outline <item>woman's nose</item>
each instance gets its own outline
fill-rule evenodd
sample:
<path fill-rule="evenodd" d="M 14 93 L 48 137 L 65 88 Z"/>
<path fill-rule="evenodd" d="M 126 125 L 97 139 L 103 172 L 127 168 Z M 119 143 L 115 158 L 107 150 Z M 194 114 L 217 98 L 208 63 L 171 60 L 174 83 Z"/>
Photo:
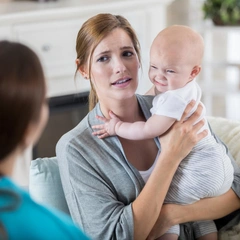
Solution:
<path fill-rule="evenodd" d="M 123 60 L 121 59 L 116 59 L 114 63 L 115 74 L 116 73 L 121 73 L 125 72 L 126 68 L 126 67 Z"/>

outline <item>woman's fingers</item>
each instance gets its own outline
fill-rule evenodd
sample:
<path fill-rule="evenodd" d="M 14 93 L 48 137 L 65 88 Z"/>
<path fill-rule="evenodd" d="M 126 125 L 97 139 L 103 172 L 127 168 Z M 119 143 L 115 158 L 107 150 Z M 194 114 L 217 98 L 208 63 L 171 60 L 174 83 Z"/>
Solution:
<path fill-rule="evenodd" d="M 191 101 L 187 106 L 184 112 L 180 121 L 179 120 L 179 124 L 184 124 L 182 125 L 186 128 L 185 131 L 193 129 L 196 132 L 198 132 L 204 125 L 205 124 L 204 119 L 200 120 L 202 115 L 202 113 L 204 110 L 203 106 L 200 102 L 196 107 L 194 101 Z M 189 114 L 195 107 L 196 109 L 190 117 L 188 117 Z"/>
<path fill-rule="evenodd" d="M 196 131 L 194 132 L 198 132 L 204 125 L 205 124 L 205 120 L 203 119 L 199 121 L 198 122 L 193 124 L 193 129 Z"/>
<path fill-rule="evenodd" d="M 205 130 L 197 134 L 197 142 L 201 140 L 202 139 L 207 136 L 208 132 L 209 131 Z"/>
<path fill-rule="evenodd" d="M 207 130 L 200 132 L 201 129 L 204 125 L 204 120 L 199 120 L 202 114 L 203 107 L 200 103 L 197 107 L 194 101 L 191 101 L 187 106 L 182 117 L 180 121 L 176 121 L 170 129 L 165 134 L 160 137 L 161 144 L 164 150 L 169 148 L 165 147 L 166 146 L 171 145 L 171 150 L 170 154 L 176 154 L 181 157 L 181 159 L 185 157 L 192 149 L 196 144 L 198 142 L 202 139 L 207 135 Z M 196 107 L 196 111 L 188 118 L 188 116 Z"/>
<path fill-rule="evenodd" d="M 203 104 L 199 103 L 196 109 L 192 115 L 186 120 L 185 121 L 184 123 L 188 124 L 189 127 L 193 129 L 193 132 L 197 133 L 196 136 L 196 140 L 197 142 L 206 136 L 207 136 L 208 133 L 207 130 L 206 130 L 199 132 L 202 127 L 204 126 L 205 122 L 205 120 L 203 119 L 201 119 L 202 113 L 204 110 Z M 192 107 L 192 103 L 191 102 L 189 107 Z M 180 120 L 184 121 L 183 119 Z M 189 110 L 188 108 L 187 112 Z"/>
<path fill-rule="evenodd" d="M 183 122 L 187 120 L 188 123 L 194 125 L 194 123 L 196 123 L 197 119 L 198 121 L 202 113 L 203 109 L 203 107 L 201 103 L 200 103 L 196 106 L 195 106 L 195 102 L 193 101 L 191 101 L 187 106 L 184 112 L 180 121 Z M 189 112 L 190 114 L 190 111 L 195 107 L 196 107 L 196 109 L 192 115 L 188 118 L 187 119 Z"/>
<path fill-rule="evenodd" d="M 184 122 L 191 111 L 194 107 L 196 103 L 193 99 L 186 107 L 183 114 L 182 115 L 181 120 L 180 118 L 180 122 Z"/>

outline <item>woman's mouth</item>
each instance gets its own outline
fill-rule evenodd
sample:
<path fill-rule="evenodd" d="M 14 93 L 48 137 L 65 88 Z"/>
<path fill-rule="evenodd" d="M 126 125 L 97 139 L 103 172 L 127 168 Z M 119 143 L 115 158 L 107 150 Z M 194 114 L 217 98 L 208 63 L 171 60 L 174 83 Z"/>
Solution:
<path fill-rule="evenodd" d="M 114 85 L 124 85 L 132 79 L 130 78 L 124 78 L 126 79 L 122 79 L 117 81 L 111 84 Z"/>

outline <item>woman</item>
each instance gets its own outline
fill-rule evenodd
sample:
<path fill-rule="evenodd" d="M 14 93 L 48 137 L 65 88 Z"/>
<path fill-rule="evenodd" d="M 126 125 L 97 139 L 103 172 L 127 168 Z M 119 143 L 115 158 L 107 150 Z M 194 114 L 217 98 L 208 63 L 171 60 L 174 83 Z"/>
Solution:
<path fill-rule="evenodd" d="M 13 172 L 14 165 L 19 157 L 25 149 L 35 143 L 40 135 L 45 125 L 48 118 L 48 106 L 46 100 L 46 89 L 44 76 L 41 64 L 35 53 L 27 47 L 19 43 L 4 41 L 0 41 L 0 127 L 0 210 L 0 239 L 20 240 L 33 239 L 67 239 L 78 239 L 86 240 L 88 239 L 73 223 L 69 216 L 55 210 L 51 210 L 34 202 L 30 197 L 28 193 L 21 189 L 10 179 Z"/>
<path fill-rule="evenodd" d="M 110 137 L 103 140 L 93 136 L 91 126 L 99 123 L 95 115 L 105 116 L 107 119 L 111 110 L 121 119 L 128 122 L 145 121 L 151 116 L 150 112 L 152 96 L 135 95 L 138 83 L 138 70 L 140 66 L 140 53 L 138 40 L 132 28 L 124 17 L 107 14 L 98 14 L 85 22 L 78 33 L 76 46 L 77 54 L 77 70 L 91 83 L 90 102 L 90 112 L 74 129 L 64 135 L 58 143 L 56 148 L 62 182 L 69 208 L 73 219 L 94 239 L 155 239 L 161 235 L 172 225 L 195 220 L 214 219 L 225 215 L 239 208 L 240 202 L 235 193 L 231 190 L 223 196 L 215 198 L 214 202 L 208 199 L 202 200 L 195 204 L 187 206 L 162 205 L 173 176 L 180 162 L 191 150 L 196 143 L 206 136 L 207 132 L 196 133 L 204 125 L 203 120 L 193 126 L 201 112 L 201 105 L 197 110 L 186 122 L 182 121 L 194 105 L 193 101 L 187 106 L 181 120 L 175 124 L 161 139 L 153 139 L 138 141 L 132 141 L 116 137 Z M 146 171 L 150 176 L 145 185 L 139 171 Z M 231 209 L 220 206 L 220 201 L 225 206 L 231 201 Z M 236 176 L 235 185 L 239 179 L 239 171 Z M 150 168 L 156 160 L 154 169 Z M 162 151 L 158 156 L 158 150 Z"/>

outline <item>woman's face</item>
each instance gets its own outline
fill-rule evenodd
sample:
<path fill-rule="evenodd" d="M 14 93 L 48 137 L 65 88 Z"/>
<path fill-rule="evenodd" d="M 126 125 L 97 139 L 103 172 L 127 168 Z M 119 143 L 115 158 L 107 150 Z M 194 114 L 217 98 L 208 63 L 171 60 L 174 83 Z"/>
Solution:
<path fill-rule="evenodd" d="M 115 29 L 99 43 L 93 53 L 92 59 L 91 74 L 91 80 L 94 86 L 98 96 L 98 98 L 101 103 L 105 102 L 108 103 L 110 99 L 113 100 L 115 99 L 118 100 L 126 99 L 133 96 L 137 88 L 138 82 L 138 78 L 139 60 L 135 50 L 131 39 L 124 30 L 118 28 Z"/>

